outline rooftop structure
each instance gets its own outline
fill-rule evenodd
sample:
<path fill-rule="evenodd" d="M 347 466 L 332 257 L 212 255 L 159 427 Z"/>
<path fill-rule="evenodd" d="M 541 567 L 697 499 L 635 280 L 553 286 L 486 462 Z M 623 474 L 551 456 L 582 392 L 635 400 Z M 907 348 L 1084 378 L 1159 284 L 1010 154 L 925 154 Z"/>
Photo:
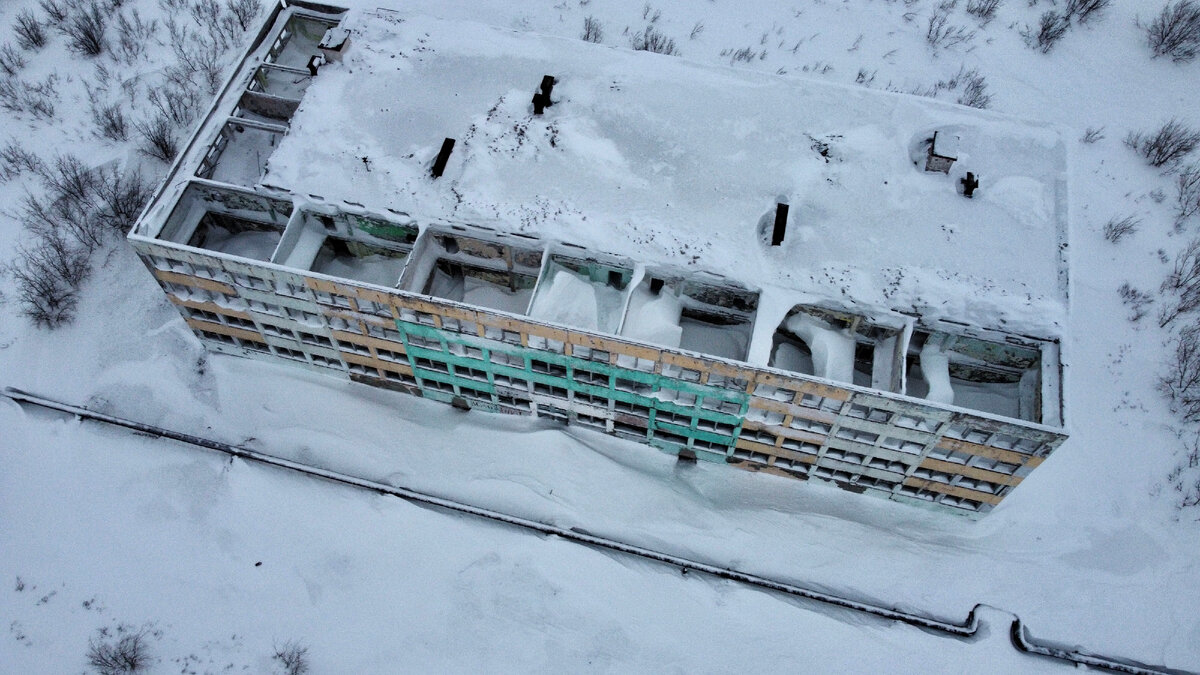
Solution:
<path fill-rule="evenodd" d="M 974 514 L 991 509 L 1065 438 L 1059 342 L 1067 302 L 1065 149 L 1054 129 L 913 97 L 699 65 L 678 59 L 387 11 L 349 12 L 294 3 L 275 12 L 128 238 L 206 346 L 215 351 L 276 359 L 474 409 L 549 417 L 648 443 L 672 453 Z"/>

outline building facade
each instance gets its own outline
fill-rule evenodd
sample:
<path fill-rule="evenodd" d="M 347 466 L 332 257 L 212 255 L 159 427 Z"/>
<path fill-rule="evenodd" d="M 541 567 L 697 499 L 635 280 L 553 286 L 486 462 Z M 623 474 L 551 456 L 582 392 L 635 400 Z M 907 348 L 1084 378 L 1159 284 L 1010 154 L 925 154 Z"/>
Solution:
<path fill-rule="evenodd" d="M 719 275 L 680 271 L 510 232 L 326 199 L 260 183 L 257 166 L 228 161 L 253 149 L 268 152 L 284 134 L 313 75 L 304 66 L 342 14 L 331 8 L 296 4 L 276 9 L 128 240 L 206 348 L 214 352 L 287 362 L 338 377 L 481 411 L 549 418 L 643 443 L 671 454 L 794 479 L 828 482 L 851 491 L 973 515 L 993 508 L 1064 441 L 1058 342 L 893 313 L 862 315 L 819 303 L 797 304 L 775 331 L 755 331 L 758 292 Z M 926 347 L 948 356 L 946 379 L 1005 403 L 997 410 L 971 410 L 909 395 L 936 389 L 939 376 L 917 374 Z M 853 373 L 843 383 L 799 371 L 796 362 L 812 363 L 812 324 L 852 339 Z M 638 309 L 666 295 L 678 312 L 671 328 L 684 336 L 679 348 L 664 347 L 635 326 Z M 615 308 L 584 329 L 553 306 L 570 285 Z M 772 340 L 770 366 L 746 362 L 752 339 Z"/>

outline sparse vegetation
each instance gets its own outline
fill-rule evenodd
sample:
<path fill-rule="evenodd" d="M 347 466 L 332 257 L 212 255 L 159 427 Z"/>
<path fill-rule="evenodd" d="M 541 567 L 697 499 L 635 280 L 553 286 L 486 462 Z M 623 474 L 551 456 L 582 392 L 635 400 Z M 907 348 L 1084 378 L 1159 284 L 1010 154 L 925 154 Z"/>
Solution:
<path fill-rule="evenodd" d="M 1200 132 L 1185 125 L 1175 118 L 1163 124 L 1156 132 L 1148 134 L 1140 132 L 1131 132 L 1125 140 L 1126 144 L 1140 154 L 1150 166 L 1159 167 L 1176 164 L 1200 145 Z"/>
<path fill-rule="evenodd" d="M 1148 43 L 1155 57 L 1166 56 L 1177 62 L 1187 62 L 1193 60 L 1200 51 L 1200 3 L 1195 0 L 1177 0 L 1167 4 L 1145 29 Z"/>
<path fill-rule="evenodd" d="M 1103 125 L 1100 127 L 1088 127 L 1080 139 L 1081 142 L 1087 144 L 1093 144 L 1105 138 Z"/>
<path fill-rule="evenodd" d="M 44 170 L 43 164 L 36 154 L 28 151 L 15 141 L 11 141 L 0 150 L 0 180 L 7 181 L 25 172 L 37 174 Z"/>
<path fill-rule="evenodd" d="M 15 77 L 22 68 L 26 67 L 26 61 L 23 55 L 19 51 L 15 49 L 11 43 L 4 43 L 0 48 L 0 68 L 8 77 Z"/>
<path fill-rule="evenodd" d="M 158 112 L 143 120 L 135 121 L 134 127 L 142 141 L 139 151 L 148 156 L 166 162 L 171 162 L 178 153 L 179 145 L 171 120 L 163 112 Z"/>
<path fill-rule="evenodd" d="M 1099 19 L 1111 3 L 1111 0 L 1066 0 L 1064 11 L 1067 18 L 1082 24 L 1086 24 L 1090 21 Z"/>
<path fill-rule="evenodd" d="M 965 65 L 960 67 L 956 74 L 945 80 L 940 80 L 932 85 L 916 87 L 906 92 L 915 95 L 935 98 L 944 91 L 957 93 L 955 100 L 959 104 L 982 109 L 988 108 L 991 101 L 991 95 L 987 93 L 987 85 L 985 77 L 975 68 L 966 69 Z M 887 89 L 893 91 L 901 91 L 889 85 Z"/>
<path fill-rule="evenodd" d="M 958 24 L 951 24 L 949 18 L 949 9 L 939 8 L 932 13 L 928 19 L 925 39 L 928 45 L 936 50 L 950 48 L 972 41 L 976 34 L 966 26 Z"/>
<path fill-rule="evenodd" d="M 647 25 L 644 31 L 637 32 L 631 39 L 631 47 L 636 50 L 653 52 L 653 53 L 676 56 L 680 54 L 676 46 L 675 41 L 656 29 L 653 25 Z"/>
<path fill-rule="evenodd" d="M 0 108 L 15 113 L 27 113 L 38 119 L 47 120 L 55 115 L 55 104 L 58 99 L 57 83 L 58 79 L 54 73 L 41 82 L 35 83 L 25 82 L 15 78 L 7 77 L 0 80 Z"/>
<path fill-rule="evenodd" d="M 1177 177 L 1176 185 L 1177 189 L 1176 202 L 1176 229 L 1181 228 L 1185 221 L 1195 215 L 1200 213 L 1200 164 L 1192 164 L 1181 171 Z"/>
<path fill-rule="evenodd" d="M 1169 475 L 1168 480 L 1179 496 L 1176 506 L 1181 509 L 1200 506 L 1200 470 L 1200 439 L 1200 432 L 1193 436 L 1191 441 L 1184 444 L 1181 460 Z"/>
<path fill-rule="evenodd" d="M 1171 271 L 1161 285 L 1160 290 L 1164 296 L 1164 304 L 1160 310 L 1159 321 L 1160 327 L 1165 327 L 1181 315 L 1191 312 L 1200 307 L 1200 239 L 1194 239 L 1176 255 Z M 1165 296 L 1173 296 L 1175 300 L 1167 305 Z"/>
<path fill-rule="evenodd" d="M 1183 328 L 1173 340 L 1172 356 L 1168 364 L 1168 372 L 1159 380 L 1159 388 L 1170 400 L 1172 410 L 1186 422 L 1200 422 L 1200 324 L 1194 324 Z"/>
<path fill-rule="evenodd" d="M 131 64 L 144 54 L 146 47 L 154 38 L 158 29 L 157 21 L 144 22 L 136 7 L 127 14 L 123 13 L 118 14 L 116 19 L 117 39 L 116 55 L 126 64 Z"/>
<path fill-rule="evenodd" d="M 137 171 L 126 172 L 118 167 L 91 169 L 73 155 L 64 155 L 57 158 L 52 166 L 42 168 L 39 173 L 44 192 L 40 195 L 29 193 L 22 199 L 20 216 L 25 227 L 36 234 L 57 233 L 77 242 L 89 252 L 102 245 L 108 236 L 121 234 L 130 227 L 150 193 L 150 187 Z"/>
<path fill-rule="evenodd" d="M 121 234 L 131 226 L 150 194 L 150 187 L 138 172 L 124 172 L 118 166 L 92 170 L 74 155 L 60 155 L 50 167 L 15 144 L 10 144 L 0 154 L 6 160 L 21 165 L 19 170 L 36 172 L 43 188 L 40 194 L 28 193 L 21 201 L 19 217 L 30 234 L 30 242 L 18 247 L 16 261 L 5 269 L 15 282 L 20 311 L 37 325 L 52 328 L 72 320 L 77 306 L 78 290 L 90 270 L 90 254 L 110 236 Z"/>
<path fill-rule="evenodd" d="M 584 17 L 584 27 L 581 39 L 588 42 L 597 43 L 601 43 L 603 39 L 603 29 L 601 23 L 593 16 Z"/>
<path fill-rule="evenodd" d="M 128 123 L 122 107 L 120 103 L 104 104 L 93 103 L 91 112 L 97 135 L 112 141 L 122 142 L 128 140 Z"/>
<path fill-rule="evenodd" d="M 1103 229 L 1103 234 L 1105 239 L 1114 244 L 1118 243 L 1126 237 L 1136 233 L 1140 225 L 1140 220 L 1132 216 L 1126 216 L 1119 219 L 1114 217 L 1107 222 Z"/>
<path fill-rule="evenodd" d="M 966 12 L 980 20 L 983 25 L 985 25 L 994 19 L 997 11 L 1001 3 L 1001 0 L 969 0 L 966 6 Z"/>
<path fill-rule="evenodd" d="M 261 10 L 261 4 L 259 0 L 226 0 L 225 7 L 236 22 L 241 31 L 245 31 L 249 29 Z"/>
<path fill-rule="evenodd" d="M 46 328 L 53 328 L 73 320 L 78 302 L 78 290 L 90 271 L 88 253 L 60 234 L 50 233 L 33 238 L 33 244 L 18 244 L 14 262 L 4 267 L 3 271 L 15 282 L 19 311 L 36 325 Z"/>
<path fill-rule="evenodd" d="M 745 47 L 734 50 L 728 49 L 721 51 L 721 57 L 729 56 L 731 65 L 740 62 L 749 63 L 759 57 L 759 52 L 751 47 Z"/>
<path fill-rule="evenodd" d="M 1127 281 L 1119 287 L 1118 292 L 1122 299 L 1123 304 L 1130 308 L 1129 320 L 1136 323 L 1142 319 L 1146 315 L 1148 307 L 1153 304 L 1154 300 L 1150 294 L 1133 287 Z"/>
<path fill-rule="evenodd" d="M 106 17 L 104 13 L 97 2 L 93 1 L 89 5 L 72 8 L 71 12 L 58 27 L 67 39 L 67 45 L 69 50 L 79 55 L 91 57 L 97 56 L 105 51 L 107 44 L 105 37 Z"/>
<path fill-rule="evenodd" d="M 46 15 L 49 23 L 54 26 L 60 26 L 66 21 L 68 14 L 68 3 L 64 0 L 39 0 L 39 6 Z"/>
<path fill-rule="evenodd" d="M 694 40 L 698 38 L 703 32 L 705 28 L 705 25 L 703 21 L 697 21 L 693 26 L 689 34 L 689 40 Z"/>
<path fill-rule="evenodd" d="M 273 658 L 282 668 L 285 675 L 303 675 L 309 672 L 308 655 L 308 649 L 299 642 L 290 640 L 275 646 Z"/>
<path fill-rule="evenodd" d="M 1048 10 L 1041 15 L 1036 31 L 1027 26 L 1021 33 L 1027 45 L 1044 53 L 1049 53 L 1058 41 L 1064 37 L 1070 26 L 1070 21 L 1067 15 L 1054 10 Z"/>
<path fill-rule="evenodd" d="M 144 672 L 152 661 L 144 632 L 126 632 L 114 641 L 101 638 L 89 640 L 88 662 L 101 675 L 121 675 Z"/>
<path fill-rule="evenodd" d="M 46 38 L 43 26 L 32 12 L 27 9 L 19 13 L 14 24 L 14 32 L 16 36 L 18 45 L 24 50 L 39 49 L 45 45 Z"/>
<path fill-rule="evenodd" d="M 987 91 L 987 85 L 984 77 L 976 67 L 965 71 L 960 70 L 960 74 L 957 77 L 962 89 L 956 99 L 958 104 L 981 109 L 985 109 L 990 105 L 991 96 Z"/>

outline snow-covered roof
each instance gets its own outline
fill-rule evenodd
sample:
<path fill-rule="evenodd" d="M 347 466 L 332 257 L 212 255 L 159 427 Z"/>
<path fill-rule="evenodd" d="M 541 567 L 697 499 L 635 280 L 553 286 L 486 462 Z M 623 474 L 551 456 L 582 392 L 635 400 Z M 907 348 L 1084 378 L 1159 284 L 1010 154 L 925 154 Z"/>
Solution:
<path fill-rule="evenodd" d="M 379 10 L 349 13 L 342 24 L 353 38 L 342 63 L 325 65 L 308 89 L 288 132 L 271 155 L 263 183 L 306 194 L 408 212 L 416 217 L 482 224 L 619 254 L 640 262 L 712 271 L 764 290 L 764 302 L 781 314 L 796 302 L 830 302 L 866 311 L 888 309 L 1049 337 L 1058 335 L 1065 308 L 1066 159 L 1063 140 L 1054 128 L 921 98 L 736 69 L 702 66 L 680 58 Z M 923 148 L 935 131 L 962 137 L 951 174 L 925 173 Z M 790 203 L 789 227 L 782 247 L 767 246 L 777 200 Z M 533 117 L 530 98 L 545 75 L 554 75 L 553 106 Z M 458 140 L 442 178 L 431 179 L 430 167 L 445 137 Z M 956 184 L 970 170 L 981 180 L 973 199 L 962 198 Z"/>

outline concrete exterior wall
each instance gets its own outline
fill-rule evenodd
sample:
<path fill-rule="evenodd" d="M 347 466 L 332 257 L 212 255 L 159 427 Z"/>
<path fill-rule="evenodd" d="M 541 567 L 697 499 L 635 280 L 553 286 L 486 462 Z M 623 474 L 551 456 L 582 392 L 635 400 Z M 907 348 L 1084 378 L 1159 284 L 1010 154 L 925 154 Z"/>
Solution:
<path fill-rule="evenodd" d="M 130 237 L 134 247 L 205 346 L 216 352 L 285 361 L 353 380 L 489 412 L 549 417 L 651 445 L 667 452 L 800 480 L 821 480 L 849 490 L 966 513 L 988 512 L 1065 439 L 1065 434 L 1051 428 L 968 413 L 886 393 L 833 384 L 775 370 L 641 344 L 608 335 L 584 332 L 401 291 L 386 291 L 220 256 L 140 237 Z"/>

